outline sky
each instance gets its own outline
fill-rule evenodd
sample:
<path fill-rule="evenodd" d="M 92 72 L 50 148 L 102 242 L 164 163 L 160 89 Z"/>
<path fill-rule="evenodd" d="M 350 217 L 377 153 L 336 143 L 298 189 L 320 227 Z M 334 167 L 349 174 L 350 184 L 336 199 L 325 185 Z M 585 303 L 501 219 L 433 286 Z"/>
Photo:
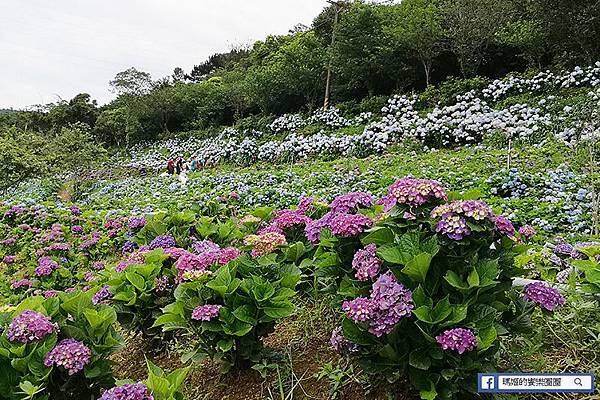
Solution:
<path fill-rule="evenodd" d="M 299 22 L 309 26 L 314 17 L 327 5 L 326 0 L 51 0 L 0 0 L 0 108 L 24 108 L 31 105 L 67 100 L 82 92 L 88 93 L 101 104 L 109 102 L 114 96 L 109 90 L 108 82 L 119 72 L 132 66 L 150 73 L 154 79 L 170 75 L 175 67 L 181 67 L 187 72 L 214 53 L 228 51 L 232 46 L 251 43 L 272 34 L 285 34 Z"/>

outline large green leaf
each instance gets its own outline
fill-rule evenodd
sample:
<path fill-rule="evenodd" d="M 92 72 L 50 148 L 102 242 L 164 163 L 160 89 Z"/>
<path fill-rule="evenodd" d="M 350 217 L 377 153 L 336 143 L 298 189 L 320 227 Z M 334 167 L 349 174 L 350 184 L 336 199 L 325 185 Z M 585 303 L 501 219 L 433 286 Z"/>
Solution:
<path fill-rule="evenodd" d="M 415 281 L 420 283 L 424 283 L 426 278 L 427 273 L 429 270 L 433 256 L 428 253 L 420 253 L 407 263 L 405 268 L 401 271 Z"/>

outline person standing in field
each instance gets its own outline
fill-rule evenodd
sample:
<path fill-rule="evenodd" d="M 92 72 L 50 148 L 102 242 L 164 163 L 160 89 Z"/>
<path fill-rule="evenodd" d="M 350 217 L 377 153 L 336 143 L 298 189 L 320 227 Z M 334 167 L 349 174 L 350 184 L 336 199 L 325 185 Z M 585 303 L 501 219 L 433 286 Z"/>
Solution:
<path fill-rule="evenodd" d="M 172 158 L 167 161 L 167 172 L 169 175 L 173 175 L 175 170 L 175 166 Z"/>

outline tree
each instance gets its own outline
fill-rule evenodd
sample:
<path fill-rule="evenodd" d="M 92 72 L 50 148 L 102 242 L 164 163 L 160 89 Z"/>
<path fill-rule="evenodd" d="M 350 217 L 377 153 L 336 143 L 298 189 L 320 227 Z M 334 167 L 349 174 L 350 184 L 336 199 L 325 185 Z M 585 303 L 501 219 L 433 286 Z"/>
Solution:
<path fill-rule="evenodd" d="M 439 56 L 443 48 L 442 16 L 438 6 L 438 1 L 434 0 L 405 0 L 396 7 L 398 13 L 396 23 L 392 25 L 391 30 L 398 41 L 402 42 L 419 61 L 422 64 L 425 76 L 426 84 L 429 87 L 432 66 L 434 59 Z"/>
<path fill-rule="evenodd" d="M 127 147 L 132 143 L 139 142 L 142 128 L 138 119 L 133 115 L 128 107 L 124 106 L 113 109 L 106 109 L 100 114 L 97 120 L 94 131 L 94 135 L 103 142 L 108 145 L 114 145 L 118 147 Z"/>
<path fill-rule="evenodd" d="M 442 4 L 443 23 L 444 33 L 447 38 L 448 49 L 456 55 L 463 77 L 471 77 L 475 75 L 485 58 L 485 53 L 489 45 L 493 42 L 496 32 L 500 31 L 510 19 L 511 11 L 510 4 L 505 0 L 445 0 Z"/>
<path fill-rule="evenodd" d="M 153 87 L 153 82 L 150 74 L 146 72 L 140 71 L 133 67 L 132 67 L 124 71 L 118 73 L 113 80 L 109 82 L 112 91 L 118 95 L 135 96 L 141 96 L 149 93 Z"/>
<path fill-rule="evenodd" d="M 56 104 L 52 104 L 48 105 L 47 117 L 51 125 L 51 129 L 54 133 L 58 133 L 62 128 L 73 124 L 80 123 L 86 124 L 89 127 L 93 127 L 96 121 L 98 114 L 97 102 L 91 99 L 90 95 L 86 93 L 82 93 L 77 95 L 69 101 L 62 101 Z"/>

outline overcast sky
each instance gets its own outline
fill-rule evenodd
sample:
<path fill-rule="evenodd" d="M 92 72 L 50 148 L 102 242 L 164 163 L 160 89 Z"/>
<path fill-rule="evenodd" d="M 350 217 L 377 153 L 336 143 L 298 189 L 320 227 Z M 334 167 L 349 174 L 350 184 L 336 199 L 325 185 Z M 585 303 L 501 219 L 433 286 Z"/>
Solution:
<path fill-rule="evenodd" d="M 154 79 L 168 75 L 178 66 L 187 71 L 213 53 L 226 51 L 232 46 L 264 38 L 269 34 L 287 33 L 297 23 L 308 25 L 326 4 L 325 0 L 40 0 L 0 0 L 0 108 L 20 108 L 35 104 L 54 102 L 61 98 L 67 100 L 82 92 L 89 93 L 102 104 L 111 100 L 113 96 L 108 89 L 108 82 L 119 72 L 132 66 L 150 73 Z"/>

